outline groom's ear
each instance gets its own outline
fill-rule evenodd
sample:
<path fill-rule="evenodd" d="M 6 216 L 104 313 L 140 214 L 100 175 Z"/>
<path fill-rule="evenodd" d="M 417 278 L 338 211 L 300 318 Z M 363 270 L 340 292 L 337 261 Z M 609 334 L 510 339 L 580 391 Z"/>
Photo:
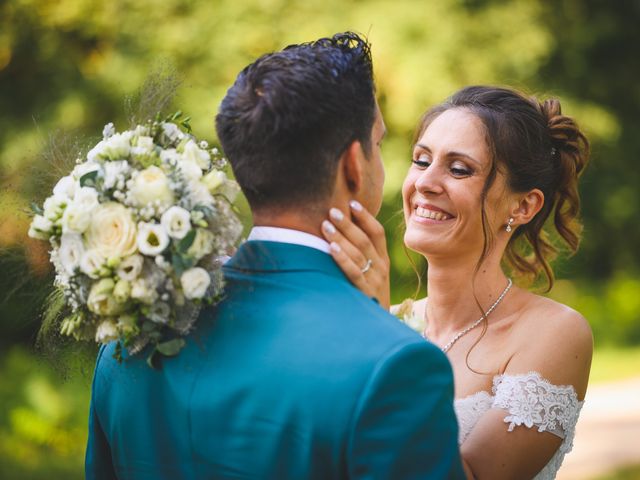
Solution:
<path fill-rule="evenodd" d="M 366 161 L 362 147 L 360 142 L 356 140 L 349 145 L 343 154 L 341 159 L 340 164 L 346 185 L 350 193 L 353 194 L 357 193 L 361 190 L 364 180 L 363 161 Z"/>

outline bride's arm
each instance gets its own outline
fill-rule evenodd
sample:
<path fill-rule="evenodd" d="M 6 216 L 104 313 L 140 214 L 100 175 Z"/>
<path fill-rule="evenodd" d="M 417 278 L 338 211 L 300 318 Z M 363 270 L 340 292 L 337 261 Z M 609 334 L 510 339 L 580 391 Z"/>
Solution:
<path fill-rule="evenodd" d="M 555 425 L 563 433 L 572 437 L 579 408 L 576 401 L 583 399 L 586 391 L 593 345 L 591 331 L 586 321 L 580 314 L 556 303 L 554 308 L 542 312 L 538 309 L 530 311 L 532 331 L 527 332 L 528 344 L 522 343 L 507 366 L 502 383 L 498 384 L 493 407 L 478 422 L 461 446 L 461 453 L 474 478 L 479 480 L 490 479 L 516 479 L 533 478 L 551 459 L 562 443 L 562 438 L 548 431 L 539 432 L 539 426 L 551 427 Z"/>
<path fill-rule="evenodd" d="M 376 299 L 382 307 L 388 310 L 390 306 L 390 286 L 389 275 L 390 263 L 388 254 L 384 229 L 380 223 L 365 209 L 358 202 L 352 201 L 350 212 L 340 212 L 341 216 L 334 213 L 336 209 L 332 209 L 330 216 L 322 225 L 322 232 L 326 239 L 331 245 L 331 255 L 352 283 L 365 294 Z"/>

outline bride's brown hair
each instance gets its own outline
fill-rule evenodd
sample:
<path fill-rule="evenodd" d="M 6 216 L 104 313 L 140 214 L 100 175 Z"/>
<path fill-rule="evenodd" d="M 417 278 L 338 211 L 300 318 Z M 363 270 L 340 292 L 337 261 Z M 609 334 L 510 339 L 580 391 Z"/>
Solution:
<path fill-rule="evenodd" d="M 572 255 L 578 249 L 582 227 L 578 217 L 580 205 L 578 190 L 578 179 L 589 159 L 589 142 L 573 119 L 562 114 L 560 102 L 556 99 L 541 101 L 507 88 L 484 86 L 470 86 L 460 90 L 444 102 L 430 109 L 419 122 L 414 141 L 418 140 L 433 120 L 446 110 L 457 108 L 468 110 L 479 118 L 484 126 L 487 145 L 491 156 L 491 166 L 482 193 L 482 222 L 484 246 L 476 267 L 476 273 L 492 247 L 495 233 L 491 231 L 486 212 L 486 197 L 499 171 L 505 175 L 508 188 L 515 192 L 526 192 L 536 188 L 544 194 L 544 205 L 529 223 L 517 227 L 510 239 L 504 255 L 504 263 L 514 276 L 528 278 L 531 282 L 543 275 L 549 291 L 553 285 L 554 275 L 550 265 L 558 250 L 551 237 L 557 234 Z M 553 222 L 554 232 L 544 228 L 550 218 Z"/>

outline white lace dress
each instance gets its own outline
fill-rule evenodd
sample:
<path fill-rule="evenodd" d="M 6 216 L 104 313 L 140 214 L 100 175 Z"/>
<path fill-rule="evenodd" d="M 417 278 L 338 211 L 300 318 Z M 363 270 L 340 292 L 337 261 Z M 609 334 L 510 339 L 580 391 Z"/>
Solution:
<path fill-rule="evenodd" d="M 576 425 L 583 402 L 578 401 L 577 394 L 572 386 L 561 386 L 553 385 L 535 372 L 525 374 L 495 376 L 493 380 L 492 395 L 485 391 L 481 391 L 464 398 L 455 400 L 455 409 L 459 424 L 459 444 L 462 444 L 483 414 L 492 408 L 504 409 L 508 414 L 503 421 L 509 424 L 508 431 L 512 431 L 516 427 L 536 428 L 540 432 L 549 431 L 564 440 L 547 465 L 536 475 L 534 480 L 551 480 L 555 478 L 565 456 L 572 448 Z"/>
<path fill-rule="evenodd" d="M 540 432 L 548 431 L 563 439 L 559 448 L 545 467 L 535 476 L 534 480 L 551 480 L 555 478 L 565 456 L 572 448 L 576 425 L 583 403 L 578 400 L 575 390 L 572 386 L 561 386 L 553 385 L 536 372 L 530 372 L 525 374 L 511 375 L 498 375 L 493 378 L 492 393 L 481 391 L 461 399 L 455 399 L 454 406 L 459 425 L 459 444 L 462 444 L 484 413 L 493 408 L 502 409 L 509 413 L 504 420 L 510 433 L 516 427 L 535 428 Z M 391 307 L 391 313 L 397 316 L 406 324 L 420 333 L 424 332 L 425 322 L 414 310 L 414 302 L 409 299 L 401 304 Z"/>

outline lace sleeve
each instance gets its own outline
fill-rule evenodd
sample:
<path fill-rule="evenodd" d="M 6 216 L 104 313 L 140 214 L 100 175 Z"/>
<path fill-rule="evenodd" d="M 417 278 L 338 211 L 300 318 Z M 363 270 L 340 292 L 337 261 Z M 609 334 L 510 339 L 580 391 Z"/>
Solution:
<path fill-rule="evenodd" d="M 536 371 L 525 374 L 517 375 L 501 375 L 494 378 L 493 387 L 493 392 L 495 396 L 492 407 L 506 410 L 508 414 L 503 421 L 509 424 L 508 431 L 512 431 L 517 426 L 524 425 L 528 428 L 537 427 L 539 432 L 549 431 L 562 438 L 572 439 L 577 421 L 583 402 L 579 402 L 575 390 L 572 386 L 560 386 L 554 385 L 544 379 Z"/>

